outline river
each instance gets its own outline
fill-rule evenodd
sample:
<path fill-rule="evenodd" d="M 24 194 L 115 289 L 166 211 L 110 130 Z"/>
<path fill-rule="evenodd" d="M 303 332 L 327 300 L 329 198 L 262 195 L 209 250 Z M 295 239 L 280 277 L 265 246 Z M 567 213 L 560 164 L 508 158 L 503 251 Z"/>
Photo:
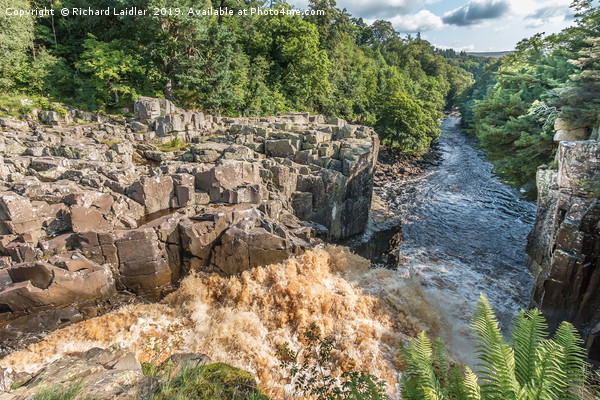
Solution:
<path fill-rule="evenodd" d="M 536 208 L 534 203 L 524 200 L 518 190 L 503 183 L 494 174 L 492 165 L 485 160 L 485 153 L 475 148 L 477 140 L 460 129 L 460 118 L 446 118 L 442 124 L 442 132 L 438 146 L 441 153 L 441 162 L 416 179 L 386 185 L 378 190 L 379 194 L 392 210 L 402 216 L 404 222 L 398 269 L 401 276 L 414 278 L 419 282 L 428 299 L 446 321 L 446 333 L 444 338 L 459 357 L 466 361 L 472 362 L 472 343 L 468 337 L 470 316 L 480 294 L 484 294 L 495 308 L 503 328 L 507 328 L 516 312 L 527 306 L 533 282 L 525 264 L 526 258 L 525 249 L 526 237 L 533 224 Z"/>

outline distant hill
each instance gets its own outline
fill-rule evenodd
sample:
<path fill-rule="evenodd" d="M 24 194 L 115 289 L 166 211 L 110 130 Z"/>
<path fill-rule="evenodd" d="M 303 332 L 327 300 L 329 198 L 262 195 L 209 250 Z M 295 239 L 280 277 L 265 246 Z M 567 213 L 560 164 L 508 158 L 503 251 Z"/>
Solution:
<path fill-rule="evenodd" d="M 515 51 L 500 51 L 498 52 L 467 52 L 467 54 L 474 56 L 480 57 L 499 58 L 512 53 Z"/>

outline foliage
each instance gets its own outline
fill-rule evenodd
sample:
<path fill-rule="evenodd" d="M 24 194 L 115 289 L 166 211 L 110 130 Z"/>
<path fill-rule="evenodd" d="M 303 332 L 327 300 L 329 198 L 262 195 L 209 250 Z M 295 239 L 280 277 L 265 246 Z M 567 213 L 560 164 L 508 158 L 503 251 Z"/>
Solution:
<path fill-rule="evenodd" d="M 66 385 L 67 386 L 58 385 L 50 386 L 52 387 L 43 388 L 35 393 L 32 398 L 34 400 L 69 400 L 73 399 L 78 395 L 81 390 L 81 385 L 77 383 Z"/>
<path fill-rule="evenodd" d="M 183 141 L 178 137 L 176 137 L 171 140 L 167 142 L 160 145 L 159 144 L 159 149 L 164 152 L 171 152 L 180 151 L 189 147 L 189 144 Z"/>
<path fill-rule="evenodd" d="M 253 377 L 244 371 L 223 363 L 217 363 L 196 367 L 183 366 L 180 375 L 163 377 L 156 391 L 145 396 L 145 400 L 215 400 L 220 399 L 243 400 L 269 400 L 257 387 Z M 146 372 L 156 372 L 156 370 L 146 368 Z"/>
<path fill-rule="evenodd" d="M 55 111 L 64 116 L 68 112 L 58 103 L 49 102 L 48 98 L 35 95 L 15 94 L 4 95 L 0 94 L 0 116 L 10 116 L 16 118 L 21 118 L 27 115 L 32 115 L 33 109 L 38 109 L 51 111 Z"/>
<path fill-rule="evenodd" d="M 83 43 L 84 51 L 81 56 L 81 60 L 76 64 L 76 68 L 81 72 L 89 74 L 91 83 L 97 95 L 98 108 L 104 108 L 104 104 L 111 104 L 115 106 L 122 104 L 129 104 L 137 95 L 136 87 L 143 83 L 145 75 L 145 70 L 141 65 L 140 59 L 129 51 L 125 50 L 128 46 L 124 40 L 114 40 L 109 43 L 99 41 L 91 34 Z"/>
<path fill-rule="evenodd" d="M 305 17 L 285 14 L 273 19 L 248 13 L 243 19 L 235 16 L 189 15 L 186 10 L 226 6 L 235 12 L 243 9 L 271 7 L 281 12 L 291 8 L 285 1 L 247 0 L 243 2 L 231 0 L 97 0 L 93 8 L 123 10 L 134 6 L 148 10 L 145 15 L 88 17 L 60 17 L 60 8 L 88 8 L 89 4 L 82 0 L 38 0 L 36 6 L 54 8 L 56 17 L 18 18 L 18 22 L 0 20 L 0 49 L 4 62 L 0 69 L 0 93 L 21 93 L 46 97 L 84 109 L 112 111 L 127 106 L 139 95 L 166 97 L 184 107 L 200 109 L 219 115 L 262 115 L 295 110 L 319 113 L 377 127 L 387 145 L 415 153 L 423 152 L 439 134 L 438 126 L 444 107 L 452 107 L 479 69 L 477 58 L 438 51 L 422 38 L 401 37 L 388 21 L 375 21 L 370 26 L 360 19 L 354 19 L 333 0 L 311 0 L 308 7 L 319 12 Z M 27 0 L 10 1 L 12 7 L 27 9 Z M 169 8 L 180 12 L 154 14 L 154 8 Z"/>
<path fill-rule="evenodd" d="M 4 12 L 0 14 L 0 57 L 2 61 L 0 64 L 0 92 L 4 92 L 15 89 L 18 85 L 18 76 L 21 71 L 25 69 L 28 59 L 28 53 L 33 47 L 34 23 L 33 17 L 29 16 L 18 17 L 9 15 Z M 25 0 L 0 0 L 0 9 L 5 10 L 10 7 L 18 10 L 21 9 L 25 10 L 30 9 L 29 1 Z"/>
<path fill-rule="evenodd" d="M 388 398 L 385 393 L 385 383 L 367 372 L 357 371 L 346 371 L 338 378 L 325 371 L 330 371 L 334 365 L 331 355 L 335 342 L 329 337 L 322 337 L 316 324 L 313 323 L 303 335 L 305 340 L 305 347 L 297 351 L 292 350 L 287 342 L 278 346 L 277 355 L 281 361 L 280 368 L 287 370 L 294 385 L 297 395 L 309 396 L 321 400 L 340 400 L 344 399 L 355 400 L 383 400 Z"/>
<path fill-rule="evenodd" d="M 557 34 L 546 36 L 538 34 L 519 43 L 514 53 L 489 64 L 472 87 L 463 92 L 460 108 L 465 126 L 479 137 L 499 173 L 506 179 L 519 185 L 534 181 L 537 166 L 551 162 L 553 155 L 554 120 L 559 116 L 572 124 L 587 126 L 590 130 L 600 124 L 600 9 L 593 1 L 577 0 L 571 6 L 576 17 L 575 25 Z"/>
<path fill-rule="evenodd" d="M 406 371 L 403 381 L 403 399 L 447 399 L 490 400 L 511 399 L 518 400 L 569 399 L 593 398 L 587 386 L 587 372 L 581 338 L 573 326 L 565 322 L 561 324 L 552 338 L 548 338 L 546 321 L 538 310 L 521 311 L 514 321 L 510 341 L 504 339 L 495 315 L 486 298 L 481 296 L 472 318 L 472 328 L 476 342 L 477 368 L 480 372 L 480 379 L 467 367 L 464 374 L 458 366 L 448 362 L 440 341 L 432 344 L 423 332 L 403 349 Z"/>

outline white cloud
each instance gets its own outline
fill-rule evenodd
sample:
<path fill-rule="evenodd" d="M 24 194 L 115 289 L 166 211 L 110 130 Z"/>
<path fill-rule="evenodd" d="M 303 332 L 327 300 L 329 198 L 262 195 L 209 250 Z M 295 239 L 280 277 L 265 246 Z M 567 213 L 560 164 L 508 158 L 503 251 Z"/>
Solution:
<path fill-rule="evenodd" d="M 471 44 L 462 46 L 456 45 L 451 46 L 439 45 L 433 45 L 436 47 L 443 50 L 452 49 L 458 52 L 463 51 L 471 51 L 475 50 L 475 45 Z"/>
<path fill-rule="evenodd" d="M 422 10 L 417 13 L 412 15 L 398 15 L 390 19 L 390 21 L 396 30 L 400 32 L 424 32 L 442 29 L 444 25 L 441 18 L 427 10 Z"/>
<path fill-rule="evenodd" d="M 353 16 L 371 20 L 382 19 L 389 20 L 395 16 L 408 14 L 426 5 L 438 2 L 439 0 L 424 0 L 420 1 L 410 0 L 338 0 L 336 3 L 338 8 L 346 8 Z M 296 7 L 305 8 L 308 6 L 308 0 L 290 0 Z"/>

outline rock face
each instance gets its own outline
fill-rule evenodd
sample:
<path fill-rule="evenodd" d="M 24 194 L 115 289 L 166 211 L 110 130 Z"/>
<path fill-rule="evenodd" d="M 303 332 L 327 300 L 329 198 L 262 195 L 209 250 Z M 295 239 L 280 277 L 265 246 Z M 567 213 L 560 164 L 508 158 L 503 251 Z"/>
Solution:
<path fill-rule="evenodd" d="M 106 349 L 94 348 L 82 353 L 77 353 L 58 359 L 33 375 L 12 373 L 4 376 L 5 383 L 17 383 L 24 386 L 0 396 L 1 400 L 23 400 L 36 398 L 44 393 L 50 392 L 57 396 L 60 390 L 71 390 L 76 394 L 76 398 L 91 398 L 99 400 L 126 399 L 135 399 L 147 394 L 157 383 L 155 378 L 144 376 L 141 366 L 134 354 L 116 345 Z M 10 385 L 5 391 L 10 391 Z"/>
<path fill-rule="evenodd" d="M 554 137 L 554 142 L 567 141 L 582 141 L 590 139 L 591 133 L 587 126 L 583 125 L 573 125 L 564 120 L 560 118 L 557 118 L 554 126 L 556 133 Z"/>
<path fill-rule="evenodd" d="M 600 288 L 600 143 L 593 141 L 581 141 L 579 142 L 561 142 L 557 153 L 558 170 L 545 167 L 538 170 L 538 211 L 535 225 L 529 236 L 527 251 L 529 255 L 528 265 L 534 276 L 536 283 L 533 294 L 532 305 L 540 308 L 547 317 L 551 328 L 556 328 L 562 320 L 571 321 L 583 334 L 590 357 L 600 361 L 600 298 L 597 294 Z"/>
<path fill-rule="evenodd" d="M 265 398 L 258 386 L 254 377 L 248 372 L 224 363 L 212 363 L 207 355 L 196 353 L 175 353 L 163 362 L 146 369 L 146 375 L 135 354 L 118 344 L 105 349 L 92 348 L 84 352 L 76 352 L 63 356 L 32 374 L 0 368 L 0 400 L 29 400 L 50 398 L 54 399 L 135 400 L 151 398 L 155 395 L 160 398 L 199 398 L 208 393 L 218 393 L 224 398 Z"/>
<path fill-rule="evenodd" d="M 336 119 L 325 123 L 323 117 L 301 113 L 259 118 L 221 118 L 177 109 L 170 101 L 142 97 L 134 106 L 135 119 L 115 118 L 70 110 L 65 115 L 43 114 L 47 125 L 8 119 L 0 120 L 0 321 L 9 321 L 52 309 L 86 303 L 107 300 L 123 290 L 154 301 L 175 288 L 182 275 L 194 270 L 232 274 L 261 265 L 279 262 L 324 239 L 338 242 L 362 233 L 367 227 L 379 141 L 373 129 Z"/>

